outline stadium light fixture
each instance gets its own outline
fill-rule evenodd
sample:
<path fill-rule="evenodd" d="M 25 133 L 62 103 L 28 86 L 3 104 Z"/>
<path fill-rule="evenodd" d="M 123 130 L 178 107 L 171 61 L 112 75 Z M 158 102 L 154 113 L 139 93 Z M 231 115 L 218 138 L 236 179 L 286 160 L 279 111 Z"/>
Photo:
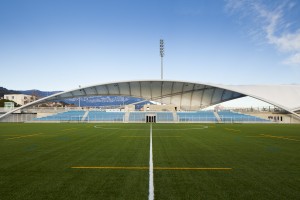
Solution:
<path fill-rule="evenodd" d="M 162 39 L 160 39 L 160 49 L 161 63 L 161 78 L 163 81 L 163 64 L 164 50 L 164 40 Z"/>

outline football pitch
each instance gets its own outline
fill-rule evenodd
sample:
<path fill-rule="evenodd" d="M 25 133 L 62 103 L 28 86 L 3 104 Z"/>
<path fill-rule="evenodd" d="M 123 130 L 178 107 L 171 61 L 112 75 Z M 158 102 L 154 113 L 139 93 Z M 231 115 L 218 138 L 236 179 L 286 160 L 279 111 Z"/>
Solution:
<path fill-rule="evenodd" d="M 300 125 L 264 124 L 116 124 L 109 123 L 103 124 L 46 124 L 0 123 L 0 199 L 56 199 L 139 199 L 148 199 L 152 194 L 157 199 L 281 199 L 300 199 Z"/>

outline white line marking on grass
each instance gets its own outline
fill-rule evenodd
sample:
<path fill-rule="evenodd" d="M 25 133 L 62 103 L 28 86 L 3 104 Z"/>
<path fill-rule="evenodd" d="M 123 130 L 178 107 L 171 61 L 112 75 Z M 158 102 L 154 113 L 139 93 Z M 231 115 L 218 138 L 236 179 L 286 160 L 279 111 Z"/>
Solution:
<path fill-rule="evenodd" d="M 206 129 L 209 127 L 207 126 L 202 126 L 204 127 L 190 128 L 184 128 L 176 129 L 178 128 L 174 129 L 154 129 L 157 130 L 161 130 L 159 131 L 168 130 L 166 131 L 173 130 L 199 130 Z"/>
<path fill-rule="evenodd" d="M 175 130 L 199 130 L 206 129 L 209 127 L 207 126 L 202 126 L 204 127 L 188 128 L 181 128 L 177 129 L 179 128 L 167 129 L 153 129 L 156 130 L 164 131 Z M 113 128 L 107 127 L 106 127 L 95 125 L 94 128 L 104 129 L 113 130 L 122 130 L 125 128 L 117 128 L 111 127 Z M 129 129 L 126 128 L 126 130 L 147 130 L 145 129 L 141 129 L 137 128 Z"/>
<path fill-rule="evenodd" d="M 150 126 L 150 148 L 149 165 L 149 194 L 148 199 L 150 200 L 154 200 L 154 188 L 153 171 L 153 161 L 152 144 L 152 123 Z"/>
<path fill-rule="evenodd" d="M 111 127 L 113 128 L 108 127 L 104 127 L 96 125 L 95 124 L 94 128 L 104 129 L 113 130 L 122 130 L 125 128 L 115 128 Z M 127 129 L 126 127 L 126 130 L 148 130 L 146 129 Z"/>

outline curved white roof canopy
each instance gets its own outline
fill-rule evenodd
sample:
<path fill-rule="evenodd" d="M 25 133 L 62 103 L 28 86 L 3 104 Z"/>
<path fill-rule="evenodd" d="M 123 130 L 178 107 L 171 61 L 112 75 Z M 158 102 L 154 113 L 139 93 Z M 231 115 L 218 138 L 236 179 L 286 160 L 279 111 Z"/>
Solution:
<path fill-rule="evenodd" d="M 300 85 L 241 85 L 237 86 L 225 85 L 208 84 L 184 81 L 162 80 L 137 80 L 135 81 L 130 81 L 114 82 L 94 85 L 75 89 L 68 91 L 55 94 L 38 100 L 34 102 L 30 103 L 6 113 L 0 117 L 1 118 L 20 109 L 22 109 L 46 101 L 59 100 L 69 98 L 75 98 L 89 96 L 131 96 L 146 99 L 144 100 L 158 101 L 167 104 L 172 104 L 183 110 L 199 109 L 234 99 L 240 98 L 245 96 L 249 96 L 274 105 L 287 111 L 299 117 L 300 116 L 294 112 L 300 110 Z"/>

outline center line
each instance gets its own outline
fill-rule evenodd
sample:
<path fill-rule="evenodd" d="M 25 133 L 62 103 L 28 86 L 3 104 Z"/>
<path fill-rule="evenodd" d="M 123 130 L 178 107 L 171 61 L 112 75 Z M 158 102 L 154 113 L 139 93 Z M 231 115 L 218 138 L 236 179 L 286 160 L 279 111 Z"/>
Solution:
<path fill-rule="evenodd" d="M 152 123 L 150 126 L 150 148 L 149 169 L 149 194 L 148 199 L 150 200 L 154 200 L 154 189 L 153 172 L 153 162 L 152 145 Z"/>

